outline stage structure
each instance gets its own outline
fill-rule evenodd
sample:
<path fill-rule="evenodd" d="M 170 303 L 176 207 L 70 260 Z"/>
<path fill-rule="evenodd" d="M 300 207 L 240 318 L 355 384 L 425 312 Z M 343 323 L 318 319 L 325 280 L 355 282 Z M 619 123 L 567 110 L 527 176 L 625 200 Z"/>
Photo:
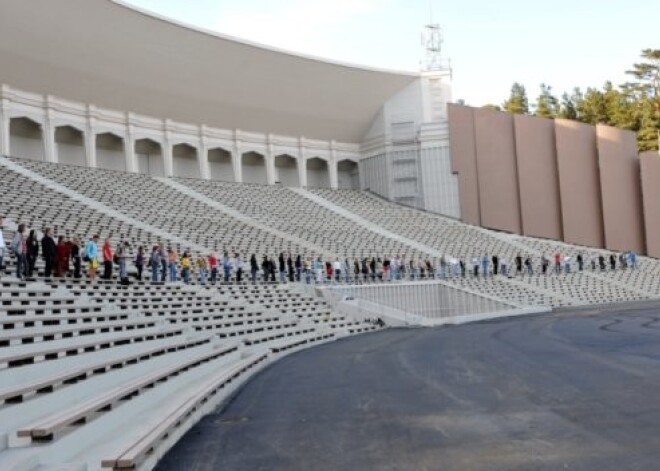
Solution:
<path fill-rule="evenodd" d="M 292 186 L 367 189 L 390 200 L 460 218 L 457 177 L 451 173 L 446 113 L 446 105 L 451 99 L 451 69 L 440 57 L 442 39 L 438 25 L 427 26 L 427 61 L 422 72 L 397 72 L 339 63 L 280 50 L 195 28 L 113 0 L 2 1 L 0 22 L 0 153 L 33 159 L 164 176 L 182 176 L 217 180 Z"/>

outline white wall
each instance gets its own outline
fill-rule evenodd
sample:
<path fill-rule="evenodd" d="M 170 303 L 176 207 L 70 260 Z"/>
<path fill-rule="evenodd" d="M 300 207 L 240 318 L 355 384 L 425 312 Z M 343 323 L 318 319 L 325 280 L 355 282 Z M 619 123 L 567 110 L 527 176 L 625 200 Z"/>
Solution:
<path fill-rule="evenodd" d="M 15 135 L 11 135 L 10 142 L 10 155 L 17 157 L 34 160 L 44 161 L 44 146 L 43 142 L 40 138 L 36 139 L 32 138 L 20 137 Z"/>
<path fill-rule="evenodd" d="M 178 145 L 173 147 L 173 168 L 174 176 L 189 178 L 201 178 L 200 170 L 197 158 L 197 150 L 186 145 Z"/>
<path fill-rule="evenodd" d="M 196 156 L 174 156 L 173 161 L 174 175 L 178 177 L 193 178 L 200 178 L 200 172 Z"/>
<path fill-rule="evenodd" d="M 338 189 L 360 189 L 359 168 L 358 164 L 351 165 L 341 161 L 338 165 Z"/>
<path fill-rule="evenodd" d="M 360 184 L 362 190 L 368 190 L 385 198 L 389 198 L 389 194 L 391 187 L 387 170 L 387 158 L 385 154 L 381 154 L 365 158 L 360 160 L 359 164 L 360 168 Z"/>
<path fill-rule="evenodd" d="M 326 162 L 318 159 L 311 159 L 307 161 L 307 186 L 311 188 L 330 188 L 330 184 L 329 171 L 327 167 Z"/>
<path fill-rule="evenodd" d="M 244 183 L 251 183 L 266 184 L 268 183 L 266 169 L 265 165 L 248 165 L 244 164 L 242 167 L 242 175 Z"/>
<path fill-rule="evenodd" d="M 425 148 L 421 150 L 422 185 L 424 197 L 424 205 L 426 210 L 456 218 L 460 218 L 460 207 L 458 187 L 458 176 L 451 173 L 450 151 L 448 146 Z"/>
<path fill-rule="evenodd" d="M 279 181 L 283 186 L 292 187 L 299 187 L 299 178 L 297 166 L 293 166 L 281 167 L 276 167 L 276 181 Z"/>
<path fill-rule="evenodd" d="M 96 152 L 97 164 L 97 168 L 120 171 L 125 171 L 126 169 L 125 154 L 123 150 L 113 150 L 101 148 L 97 148 Z"/>
<path fill-rule="evenodd" d="M 86 166 L 86 158 L 84 146 L 69 143 L 59 142 L 56 144 L 59 163 L 70 165 Z"/>
<path fill-rule="evenodd" d="M 286 187 L 299 187 L 299 176 L 295 158 L 287 156 L 275 156 L 275 181 Z"/>
<path fill-rule="evenodd" d="M 12 156 L 34 160 L 45 161 L 45 151 L 40 126 L 32 121 L 25 118 L 19 118 L 10 120 L 10 153 Z"/>
<path fill-rule="evenodd" d="M 157 153 L 158 154 L 135 154 L 138 162 L 138 172 L 144 174 L 161 177 L 165 175 L 164 165 L 163 158 L 161 154 Z"/>
<path fill-rule="evenodd" d="M 123 139 L 113 134 L 106 133 L 96 135 L 96 153 L 97 167 L 99 168 L 120 171 L 126 171 L 126 160 Z"/>
<path fill-rule="evenodd" d="M 211 181 L 212 180 L 230 182 L 234 182 L 234 175 L 231 161 L 227 162 L 209 162 L 209 167 Z"/>
<path fill-rule="evenodd" d="M 253 152 L 248 152 L 241 157 L 242 172 L 243 183 L 249 183 L 268 184 L 265 158 L 259 154 Z"/>
<path fill-rule="evenodd" d="M 209 150 L 208 163 L 210 179 L 218 181 L 234 182 L 234 175 L 230 153 L 215 149 Z"/>

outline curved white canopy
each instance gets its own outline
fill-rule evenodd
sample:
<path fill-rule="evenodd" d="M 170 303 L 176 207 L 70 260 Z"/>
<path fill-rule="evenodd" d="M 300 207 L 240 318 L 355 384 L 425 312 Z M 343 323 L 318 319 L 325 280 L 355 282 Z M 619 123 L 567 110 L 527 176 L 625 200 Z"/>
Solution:
<path fill-rule="evenodd" d="M 379 109 L 394 94 L 420 76 L 414 73 L 384 71 L 330 62 L 257 45 L 179 24 L 110 0 L 1 0 L 0 8 L 0 82 L 27 91 L 46 94 L 108 108 L 215 127 L 348 142 L 360 142 Z"/>

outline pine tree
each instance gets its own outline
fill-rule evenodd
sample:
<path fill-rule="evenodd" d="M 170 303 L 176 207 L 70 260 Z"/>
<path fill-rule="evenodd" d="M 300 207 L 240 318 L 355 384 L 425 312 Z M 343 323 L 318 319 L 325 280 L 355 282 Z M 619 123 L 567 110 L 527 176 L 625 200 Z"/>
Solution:
<path fill-rule="evenodd" d="M 552 95 L 551 87 L 545 84 L 541 84 L 541 92 L 537 100 L 535 108 L 535 115 L 548 118 L 555 118 L 559 112 L 559 102 L 557 98 Z"/>
<path fill-rule="evenodd" d="M 525 88 L 522 84 L 517 82 L 512 85 L 510 97 L 502 104 L 502 109 L 510 113 L 519 114 L 529 114 L 529 103 Z"/>
<path fill-rule="evenodd" d="M 559 111 L 557 117 L 564 119 L 577 120 L 578 116 L 576 107 L 576 103 L 574 101 L 573 96 L 565 92 L 562 96 Z"/>
<path fill-rule="evenodd" d="M 644 49 L 641 55 L 643 62 L 634 64 L 633 69 L 625 72 L 633 77 L 634 81 L 623 85 L 623 89 L 637 101 L 638 139 L 640 150 L 653 150 L 658 149 L 658 141 L 660 137 L 660 50 L 652 49 Z"/>
<path fill-rule="evenodd" d="M 577 107 L 579 120 L 586 123 L 594 125 L 608 122 L 607 111 L 603 92 L 593 87 L 588 87 Z"/>

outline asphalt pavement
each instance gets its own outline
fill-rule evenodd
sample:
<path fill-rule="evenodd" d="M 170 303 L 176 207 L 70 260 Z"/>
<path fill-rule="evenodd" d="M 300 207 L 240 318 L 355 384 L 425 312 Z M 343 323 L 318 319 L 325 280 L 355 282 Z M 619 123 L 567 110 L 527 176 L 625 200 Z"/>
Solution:
<path fill-rule="evenodd" d="M 254 377 L 226 408 L 201 420 L 162 460 L 156 471 L 353 470 L 537 471 L 579 470 L 584 471 L 659 471 L 660 465 L 660 308 L 640 307 L 623 311 L 586 310 L 516 318 L 436 329 L 392 329 L 338 341 L 288 356 Z"/>

